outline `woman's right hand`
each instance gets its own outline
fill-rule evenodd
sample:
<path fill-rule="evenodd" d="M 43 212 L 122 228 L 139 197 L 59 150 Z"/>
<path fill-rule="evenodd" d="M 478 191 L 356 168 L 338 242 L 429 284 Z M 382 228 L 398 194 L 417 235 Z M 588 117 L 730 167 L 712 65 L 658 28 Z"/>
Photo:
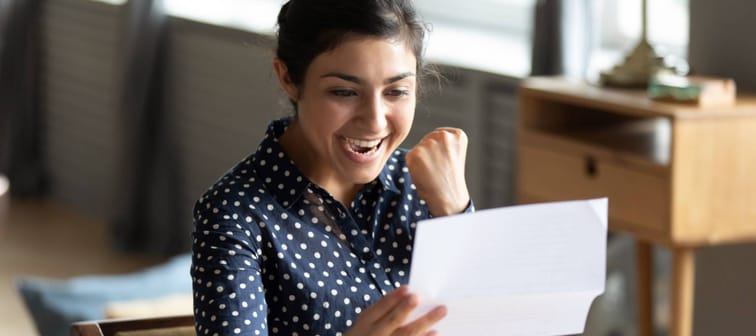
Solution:
<path fill-rule="evenodd" d="M 447 311 L 445 306 L 438 306 L 415 320 L 407 323 L 407 319 L 411 313 L 419 304 L 419 300 L 416 295 L 409 293 L 406 286 L 402 286 L 388 294 L 373 305 L 364 310 L 359 316 L 354 325 L 345 335 L 350 336 L 366 335 L 373 336 L 436 335 L 435 331 L 429 330 L 434 324 L 446 316 Z"/>

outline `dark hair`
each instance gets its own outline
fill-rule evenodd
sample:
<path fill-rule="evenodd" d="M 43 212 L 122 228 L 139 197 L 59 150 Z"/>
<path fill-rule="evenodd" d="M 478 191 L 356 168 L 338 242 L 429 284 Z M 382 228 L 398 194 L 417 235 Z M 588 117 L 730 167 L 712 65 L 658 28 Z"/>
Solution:
<path fill-rule="evenodd" d="M 394 38 L 398 41 L 403 41 L 414 53 L 417 63 L 418 87 L 423 76 L 427 74 L 422 58 L 426 26 L 417 14 L 411 0 L 290 0 L 282 6 L 278 16 L 278 38 L 276 56 L 286 65 L 290 79 L 296 86 L 301 87 L 308 67 L 317 56 L 335 48 L 348 37 L 352 35 L 385 38 Z"/>

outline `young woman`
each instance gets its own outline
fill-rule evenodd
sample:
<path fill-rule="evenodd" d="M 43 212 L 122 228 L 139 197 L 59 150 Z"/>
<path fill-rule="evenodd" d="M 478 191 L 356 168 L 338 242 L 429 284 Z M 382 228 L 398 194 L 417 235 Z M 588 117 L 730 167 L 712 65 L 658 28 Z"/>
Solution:
<path fill-rule="evenodd" d="M 413 238 L 417 220 L 473 210 L 464 177 L 467 138 L 460 129 L 440 128 L 427 135 L 410 152 L 397 148 L 411 129 L 423 66 L 422 57 L 425 29 L 409 0 L 291 0 L 282 7 L 278 17 L 278 44 L 273 67 L 294 108 L 294 116 L 272 122 L 258 150 L 229 171 L 200 198 L 195 207 L 195 226 L 193 250 L 194 311 L 197 335 L 423 335 L 432 334 L 432 326 L 447 314 L 443 305 L 414 320 L 407 319 L 418 303 L 418 298 L 407 291 Z"/>

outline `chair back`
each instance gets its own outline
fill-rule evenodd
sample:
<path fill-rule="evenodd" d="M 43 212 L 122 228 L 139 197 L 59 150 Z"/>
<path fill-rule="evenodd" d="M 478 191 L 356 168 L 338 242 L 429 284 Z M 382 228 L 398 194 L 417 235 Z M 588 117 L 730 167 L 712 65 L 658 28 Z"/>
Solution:
<path fill-rule="evenodd" d="M 195 336 L 194 323 L 194 317 L 190 315 L 182 315 L 180 316 L 175 316 L 151 318 L 127 319 L 102 320 L 98 321 L 87 321 L 74 323 L 71 327 L 71 335 L 74 336 Z"/>

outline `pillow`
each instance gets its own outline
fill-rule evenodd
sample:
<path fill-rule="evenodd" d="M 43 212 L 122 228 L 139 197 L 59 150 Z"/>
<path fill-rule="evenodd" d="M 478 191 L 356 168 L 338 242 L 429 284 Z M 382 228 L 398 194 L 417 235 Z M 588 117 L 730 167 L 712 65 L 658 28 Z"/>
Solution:
<path fill-rule="evenodd" d="M 105 319 L 111 319 L 136 318 L 148 318 L 166 316 L 189 315 L 193 314 L 193 297 L 190 292 L 185 294 L 175 294 L 153 298 L 111 302 L 106 305 L 105 310 Z"/>
<path fill-rule="evenodd" d="M 195 336 L 196 334 L 194 327 L 188 326 L 184 327 L 165 328 L 135 331 L 119 332 L 116 333 L 115 336 Z"/>
<path fill-rule="evenodd" d="M 46 336 L 68 336 L 71 323 L 84 320 L 96 320 L 105 318 L 105 307 L 111 302 L 154 298 L 174 294 L 191 294 L 192 288 L 190 273 L 191 254 L 184 254 L 175 257 L 165 263 L 136 272 L 122 275 L 85 276 L 62 280 L 57 280 L 38 278 L 22 278 L 17 281 L 17 287 L 39 333 Z"/>

